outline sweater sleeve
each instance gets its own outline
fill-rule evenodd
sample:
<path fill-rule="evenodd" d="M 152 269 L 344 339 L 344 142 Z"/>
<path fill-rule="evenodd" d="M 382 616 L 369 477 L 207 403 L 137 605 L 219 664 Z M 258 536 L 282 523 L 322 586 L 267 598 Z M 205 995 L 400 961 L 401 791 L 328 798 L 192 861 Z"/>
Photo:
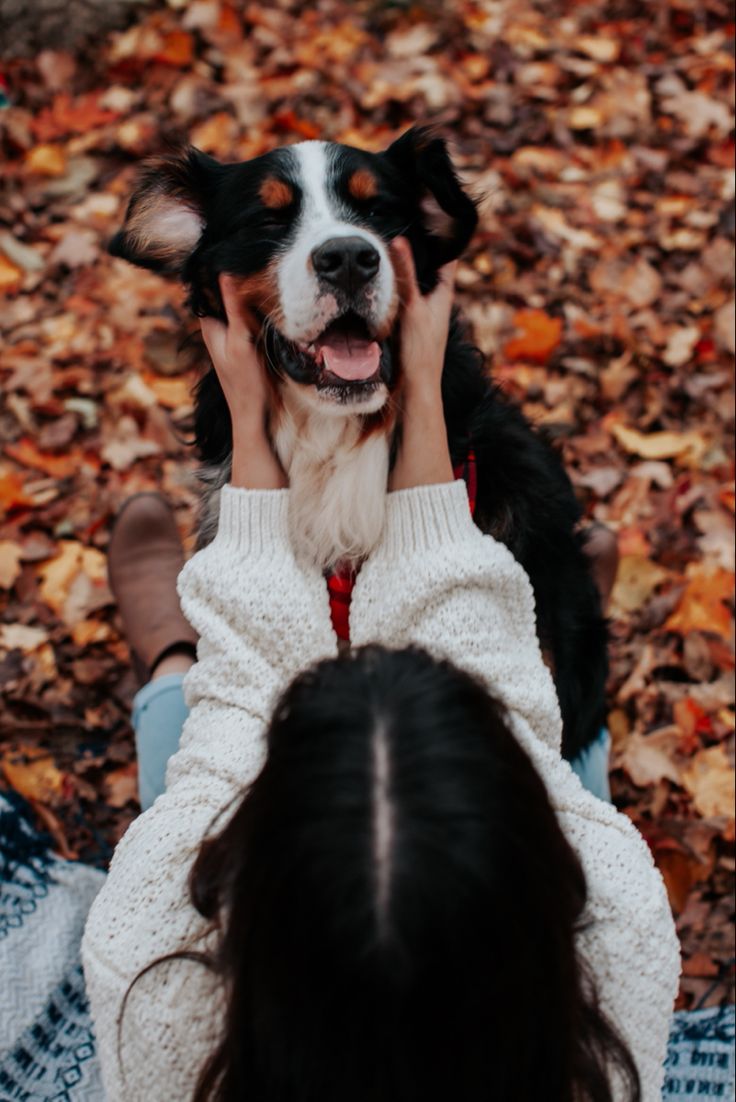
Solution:
<path fill-rule="evenodd" d="M 475 675 L 506 708 L 511 729 L 532 760 L 545 784 L 563 831 L 582 862 L 588 886 L 588 902 L 577 946 L 596 984 L 601 1007 L 628 1044 L 642 1080 L 642 1102 L 660 1102 L 666 1044 L 679 973 L 679 948 L 664 886 L 644 840 L 626 817 L 585 791 L 568 763 L 560 757 L 561 718 L 551 675 L 544 664 L 536 634 L 533 592 L 527 576 L 505 546 L 479 532 L 472 520 L 463 482 L 400 491 L 390 495 L 384 539 L 357 579 L 351 607 L 351 634 L 355 645 L 376 642 L 397 648 L 415 644 Z M 619 1083 L 613 1097 L 622 1097 Z"/>
<path fill-rule="evenodd" d="M 224 825 L 224 818 L 257 775 L 265 759 L 265 731 L 275 700 L 296 674 L 313 662 L 337 653 L 323 575 L 296 565 L 287 530 L 288 491 L 245 491 L 226 487 L 222 492 L 219 529 L 215 540 L 184 567 L 178 583 L 183 610 L 200 634 L 198 660 L 184 681 L 189 712 L 178 751 L 168 764 L 166 792 L 131 825 L 115 852 L 108 877 L 90 912 L 83 943 L 83 962 L 108 1102 L 190 1098 L 201 1066 L 214 1046 L 219 1028 L 219 990 L 206 966 L 181 958 L 147 967 L 171 952 L 209 947 L 206 926 L 189 901 L 188 877 L 203 837 Z"/>
<path fill-rule="evenodd" d="M 515 733 L 520 728 L 557 750 L 561 744 L 562 721 L 552 678 L 543 661 L 536 631 L 534 595 L 527 575 L 504 545 L 481 533 L 472 521 L 464 482 L 457 482 L 398 491 L 388 496 L 386 525 L 381 543 L 358 575 L 351 604 L 351 638 L 355 645 L 374 642 L 397 648 L 415 644 L 450 660 L 482 680 L 489 692 L 506 707 Z"/>

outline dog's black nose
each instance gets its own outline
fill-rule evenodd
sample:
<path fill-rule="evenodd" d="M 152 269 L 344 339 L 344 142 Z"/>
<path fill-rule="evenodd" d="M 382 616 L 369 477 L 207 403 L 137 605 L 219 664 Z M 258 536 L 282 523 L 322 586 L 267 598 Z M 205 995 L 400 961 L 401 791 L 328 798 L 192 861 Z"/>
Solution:
<path fill-rule="evenodd" d="M 320 279 L 335 287 L 352 291 L 360 289 L 375 275 L 379 268 L 380 257 L 378 252 L 366 239 L 356 236 L 329 239 L 312 251 L 311 256 L 313 266 Z"/>

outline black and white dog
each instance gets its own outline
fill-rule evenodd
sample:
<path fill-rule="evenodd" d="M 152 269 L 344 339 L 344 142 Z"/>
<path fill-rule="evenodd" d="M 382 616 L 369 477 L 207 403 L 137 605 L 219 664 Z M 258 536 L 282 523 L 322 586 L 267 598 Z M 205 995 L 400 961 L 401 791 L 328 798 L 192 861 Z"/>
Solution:
<path fill-rule="evenodd" d="M 424 130 L 410 130 L 380 155 L 317 140 L 279 149 L 245 163 L 222 164 L 195 150 L 145 166 L 121 231 L 111 241 L 111 253 L 186 282 L 195 314 L 224 317 L 217 276 L 224 271 L 240 278 L 243 292 L 262 325 L 261 337 L 274 382 L 270 428 L 275 448 L 289 477 L 296 549 L 325 568 L 361 561 L 376 544 L 382 529 L 388 473 L 400 429 L 395 398 L 401 375 L 397 352 L 399 293 L 387 243 L 400 234 L 411 243 L 421 292 L 433 290 L 439 268 L 462 253 L 476 228 L 476 206 L 459 184 L 443 141 Z M 480 528 L 506 543 L 531 577 L 536 597 L 540 641 L 552 658 L 564 722 L 564 753 L 572 758 L 597 736 L 603 719 L 607 632 L 578 531 L 579 510 L 569 481 L 555 453 L 491 384 L 481 356 L 455 313 L 448 342 L 443 379 L 445 414 L 453 462 L 461 464 L 473 453 L 477 483 L 475 519 Z M 205 541 L 213 533 L 217 491 L 229 478 L 231 445 L 230 414 L 213 369 L 202 378 L 196 394 L 195 429 L 209 490 L 203 521 Z"/>

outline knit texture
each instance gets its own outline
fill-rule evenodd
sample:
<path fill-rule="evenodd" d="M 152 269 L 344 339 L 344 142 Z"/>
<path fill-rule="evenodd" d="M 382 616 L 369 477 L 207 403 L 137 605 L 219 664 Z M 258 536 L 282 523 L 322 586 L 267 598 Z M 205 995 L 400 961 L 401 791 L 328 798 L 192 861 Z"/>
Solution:
<path fill-rule="evenodd" d="M 179 750 L 168 767 L 166 793 L 132 825 L 116 850 L 107 882 L 93 906 L 83 942 L 83 957 L 108 1102 L 190 1098 L 200 1068 L 215 1044 L 221 1021 L 221 994 L 211 974 L 199 963 L 179 960 L 155 966 L 135 982 L 120 1020 L 125 993 L 143 968 L 169 952 L 209 946 L 207 930 L 189 902 L 187 877 L 203 837 L 218 828 L 265 761 L 264 731 L 277 696 L 301 669 L 337 652 L 324 577 L 297 564 L 287 537 L 288 491 L 254 492 L 224 489 L 218 536 L 183 569 L 179 584 L 183 610 L 201 636 L 197 663 L 185 680 L 190 713 Z M 545 780 L 562 827 L 582 860 L 589 886 L 588 922 L 578 939 L 597 984 L 602 1006 L 627 1040 L 642 1077 L 642 1102 L 660 1102 L 666 1041 L 679 970 L 679 950 L 663 884 L 641 837 L 626 818 L 585 792 L 567 763 L 560 758 L 561 718 L 550 674 L 544 665 L 536 635 L 533 594 L 528 578 L 505 547 L 479 532 L 473 523 L 463 482 L 398 492 L 390 496 L 383 541 L 362 569 L 354 589 L 350 618 L 353 645 L 376 642 L 395 648 L 417 643 L 476 675 L 506 707 L 513 730 Z"/>

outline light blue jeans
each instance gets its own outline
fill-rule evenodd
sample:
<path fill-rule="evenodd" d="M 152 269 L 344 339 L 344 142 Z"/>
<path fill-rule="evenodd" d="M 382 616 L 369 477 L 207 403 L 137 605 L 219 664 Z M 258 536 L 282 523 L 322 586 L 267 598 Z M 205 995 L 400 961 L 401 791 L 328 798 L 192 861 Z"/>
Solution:
<path fill-rule="evenodd" d="M 177 751 L 183 725 L 188 713 L 182 689 L 183 674 L 175 673 L 158 678 L 144 686 L 136 695 L 133 706 L 132 723 L 135 731 L 138 760 L 140 802 L 145 811 L 165 789 L 165 773 L 169 758 Z M 585 788 L 600 798 L 610 802 L 611 798 L 608 776 L 608 765 L 610 749 L 610 734 L 603 728 L 598 739 L 587 747 L 571 764 Z"/>

